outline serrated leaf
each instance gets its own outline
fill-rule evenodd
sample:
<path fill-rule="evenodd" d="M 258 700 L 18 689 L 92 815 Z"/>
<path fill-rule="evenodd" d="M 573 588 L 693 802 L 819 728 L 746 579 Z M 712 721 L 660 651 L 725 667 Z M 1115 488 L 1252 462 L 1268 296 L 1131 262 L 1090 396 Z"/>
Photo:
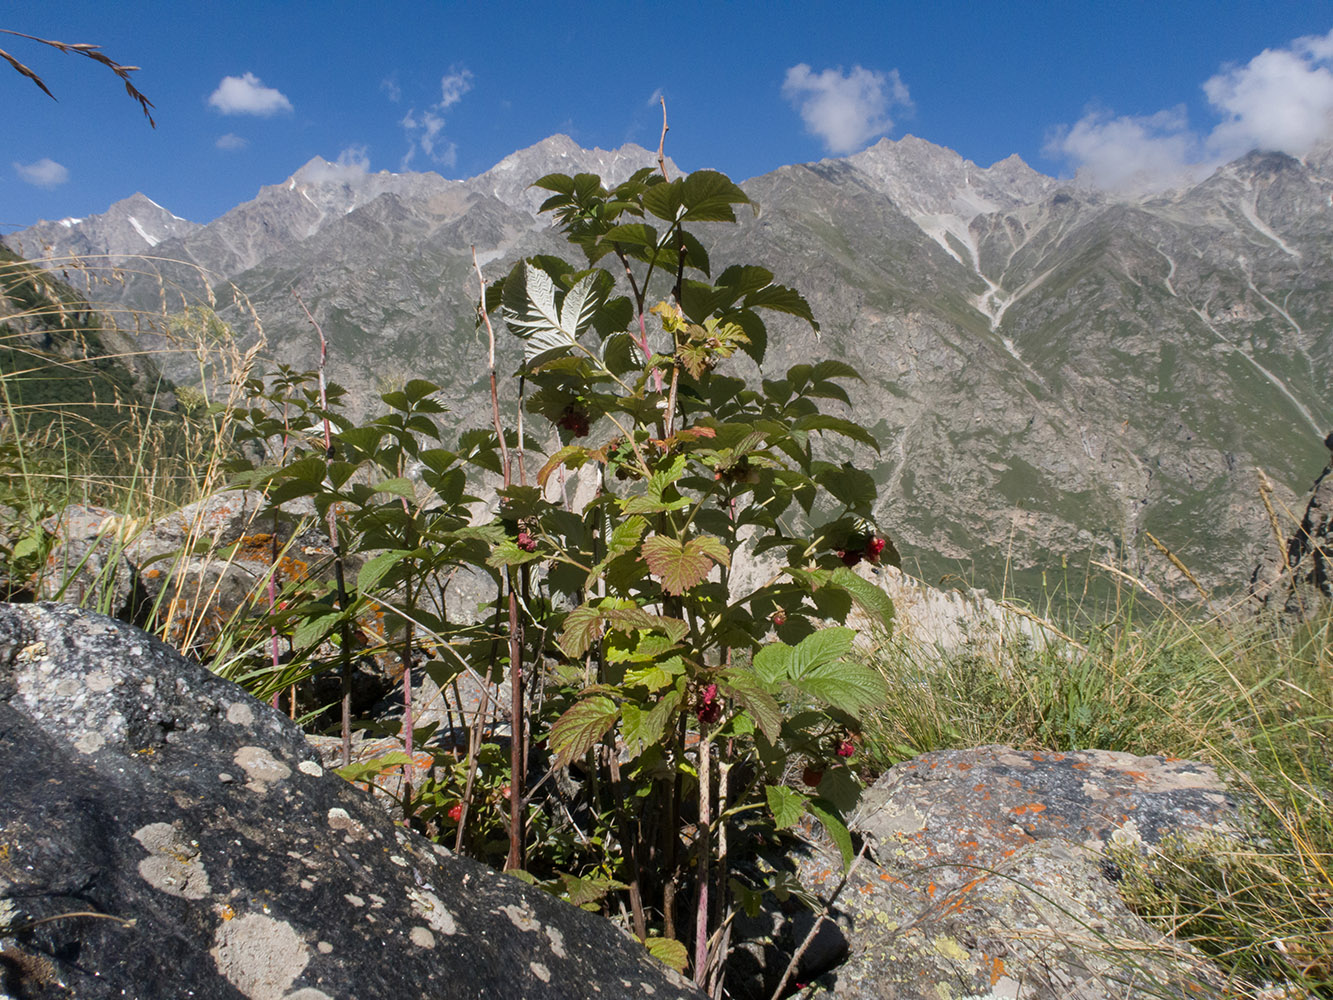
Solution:
<path fill-rule="evenodd" d="M 785 829 L 795 824 L 800 818 L 806 806 L 807 798 L 785 785 L 770 785 L 765 788 L 766 799 L 777 829 Z"/>
<path fill-rule="evenodd" d="M 660 663 L 655 663 L 643 668 L 627 671 L 624 677 L 625 686 L 642 686 L 653 692 L 660 690 L 673 684 L 676 678 L 684 672 L 683 660 L 678 655 Z"/>
<path fill-rule="evenodd" d="M 608 625 L 623 631 L 633 628 L 663 631 L 673 643 L 678 642 L 688 631 L 688 625 L 680 619 L 667 616 L 655 615 L 639 607 L 603 609 L 600 613 L 604 622 Z"/>
<path fill-rule="evenodd" d="M 854 853 L 851 835 L 845 823 L 829 803 L 816 798 L 806 802 L 806 809 L 822 824 L 827 835 L 839 848 L 845 870 L 851 863 Z"/>
<path fill-rule="evenodd" d="M 490 554 L 486 559 L 486 565 L 498 569 L 505 567 L 522 565 L 545 557 L 539 550 L 530 552 L 519 547 L 514 539 L 506 537 L 495 545 Z"/>
<path fill-rule="evenodd" d="M 752 672 L 742 669 L 729 669 L 718 675 L 719 686 L 730 694 L 753 719 L 770 743 L 776 743 L 780 735 L 783 721 L 782 711 L 775 698 L 765 690 L 758 678 Z"/>
<path fill-rule="evenodd" d="M 832 572 L 829 582 L 846 590 L 861 609 L 877 623 L 886 628 L 891 627 L 895 613 L 893 601 L 885 590 L 871 581 L 862 577 L 849 568 L 842 565 Z"/>
<path fill-rule="evenodd" d="M 688 966 L 688 953 L 684 944 L 677 940 L 668 938 L 650 937 L 644 942 L 645 947 L 654 958 L 678 972 L 684 974 Z"/>
<path fill-rule="evenodd" d="M 363 564 L 357 574 L 356 587 L 358 592 L 362 594 L 369 594 L 389 572 L 400 562 L 412 553 L 408 550 L 390 550 L 376 555 Z"/>
<path fill-rule="evenodd" d="M 810 305 L 800 293 L 785 286 L 774 284 L 748 294 L 742 303 L 746 309 L 765 308 L 799 317 L 807 321 L 817 334 L 820 328 L 813 316 Z"/>
<path fill-rule="evenodd" d="M 888 688 L 883 676 L 870 668 L 844 660 L 840 660 L 830 663 L 823 663 L 813 667 L 800 676 L 792 678 L 792 683 L 802 691 L 842 711 L 855 716 L 865 710 L 882 705 L 887 698 Z M 815 633 L 810 639 L 818 637 L 821 633 Z"/>
<path fill-rule="evenodd" d="M 601 615 L 599 610 L 585 604 L 571 610 L 565 617 L 564 626 L 558 643 L 563 653 L 572 659 L 579 659 L 601 635 Z"/>
<path fill-rule="evenodd" d="M 864 381 L 859 371 L 848 363 L 833 359 L 826 359 L 815 364 L 808 375 L 812 381 L 823 381 L 835 378 L 849 378 Z"/>
<path fill-rule="evenodd" d="M 608 542 L 606 555 L 589 572 L 585 586 L 589 588 L 614 560 L 634 549 L 647 526 L 647 521 L 641 516 L 632 516 L 616 525 Z"/>
<path fill-rule="evenodd" d="M 375 484 L 372 488 L 373 493 L 387 493 L 404 498 L 410 501 L 415 500 L 415 491 L 411 481 L 403 477 L 397 477 Z"/>
<path fill-rule="evenodd" d="M 835 498 L 851 509 L 868 511 L 877 497 L 877 488 L 873 479 L 868 473 L 848 465 L 829 466 L 819 471 L 815 476 L 816 482 Z"/>
<path fill-rule="evenodd" d="M 628 703 L 624 707 L 622 729 L 627 749 L 632 756 L 639 756 L 646 748 L 661 743 L 683 695 L 677 690 L 670 690 L 649 709 L 645 711 Z"/>
<path fill-rule="evenodd" d="M 881 450 L 878 440 L 865 428 L 853 421 L 827 414 L 817 413 L 798 418 L 792 424 L 792 429 L 801 431 L 820 430 L 829 430 L 874 448 L 877 453 Z"/>
<path fill-rule="evenodd" d="M 849 653 L 856 633 L 851 628 L 833 627 L 820 630 L 804 638 L 795 647 L 779 642 L 763 647 L 754 655 L 753 668 L 760 679 L 767 686 L 795 680 L 806 675 L 819 666 L 839 659 Z"/>
<path fill-rule="evenodd" d="M 660 579 L 665 594 L 681 595 L 703 581 L 716 563 L 729 564 L 729 552 L 720 540 L 712 536 L 698 536 L 683 544 L 670 536 L 656 535 L 644 541 L 641 551 L 651 573 Z"/>
<path fill-rule="evenodd" d="M 296 649 L 303 649 L 311 647 L 323 640 L 326 635 L 330 633 L 341 617 L 337 611 L 302 621 L 294 631 L 291 642 Z"/>
<path fill-rule="evenodd" d="M 566 466 L 572 470 L 576 470 L 586 463 L 588 452 L 586 448 L 571 444 L 561 448 L 551 456 L 539 471 L 537 477 L 539 485 L 544 489 L 551 474 L 562 465 Z"/>
<path fill-rule="evenodd" d="M 549 746 L 556 752 L 558 761 L 563 765 L 581 757 L 601 739 L 619 717 L 619 708 L 610 698 L 603 696 L 592 696 L 575 703 L 552 726 Z"/>

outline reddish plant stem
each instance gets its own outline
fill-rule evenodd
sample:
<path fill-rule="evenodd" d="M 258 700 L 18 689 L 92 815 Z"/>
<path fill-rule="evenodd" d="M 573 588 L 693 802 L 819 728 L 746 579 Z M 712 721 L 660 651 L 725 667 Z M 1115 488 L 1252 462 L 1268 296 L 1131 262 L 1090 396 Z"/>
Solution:
<path fill-rule="evenodd" d="M 510 841 L 505 870 L 520 869 L 523 863 L 523 839 L 522 804 L 525 750 L 525 740 L 522 657 L 522 636 L 518 614 L 518 603 L 511 571 L 506 567 L 505 577 L 508 593 L 511 698 L 510 821 Z M 495 364 L 495 335 L 486 307 L 484 281 L 473 246 L 472 253 L 474 266 L 479 282 L 479 312 L 488 332 L 488 360 L 493 420 L 502 458 L 503 484 L 506 489 L 512 484 L 512 469 L 500 416 Z"/>
<path fill-rule="evenodd" d="M 696 904 L 695 911 L 695 938 L 694 981 L 701 989 L 705 988 L 708 976 L 708 941 L 709 889 L 711 850 L 711 768 L 710 739 L 705 736 L 698 745 L 699 816 L 698 821 Z"/>

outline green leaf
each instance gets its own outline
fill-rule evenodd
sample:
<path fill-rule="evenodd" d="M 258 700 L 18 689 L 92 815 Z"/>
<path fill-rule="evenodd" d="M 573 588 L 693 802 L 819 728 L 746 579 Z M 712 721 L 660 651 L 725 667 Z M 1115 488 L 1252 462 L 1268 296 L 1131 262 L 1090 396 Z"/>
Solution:
<path fill-rule="evenodd" d="M 655 615 L 640 607 L 607 608 L 600 612 L 602 618 L 608 625 L 621 631 L 632 629 L 640 629 L 660 631 L 666 634 L 673 643 L 678 642 L 688 631 L 688 625 L 680 619 L 667 616 Z"/>
<path fill-rule="evenodd" d="M 854 855 L 851 836 L 845 823 L 828 802 L 817 798 L 806 802 L 806 808 L 823 826 L 827 835 L 838 847 L 842 856 L 844 871 L 850 864 Z"/>
<path fill-rule="evenodd" d="M 369 594 L 389 572 L 401 561 L 412 554 L 412 550 L 390 550 L 378 554 L 364 563 L 358 572 L 356 584 L 357 591 L 362 594 Z"/>
<path fill-rule="evenodd" d="M 895 613 L 893 601 L 885 590 L 871 581 L 860 576 L 848 567 L 840 566 L 831 573 L 829 584 L 845 589 L 860 608 L 878 624 L 886 628 L 891 627 Z"/>
<path fill-rule="evenodd" d="M 675 939 L 655 937 L 649 937 L 644 943 L 647 950 L 654 958 L 680 973 L 684 974 L 688 966 L 688 953 L 684 944 Z"/>
<path fill-rule="evenodd" d="M 873 479 L 869 474 L 848 464 L 839 466 L 827 465 L 815 475 L 816 482 L 826 490 L 836 499 L 852 510 L 869 510 L 877 497 L 877 489 Z"/>
<path fill-rule="evenodd" d="M 829 430 L 870 446 L 879 452 L 880 446 L 876 438 L 865 428 L 855 422 L 828 414 L 818 413 L 800 417 L 791 424 L 793 430 L 807 431 L 814 430 Z"/>
<path fill-rule="evenodd" d="M 728 669 L 718 675 L 719 686 L 733 697 L 753 719 L 770 743 L 776 743 L 780 736 L 783 719 L 782 711 L 775 698 L 765 690 L 759 680 L 752 672 L 742 669 Z"/>
<path fill-rule="evenodd" d="M 729 564 L 729 552 L 720 540 L 712 536 L 697 536 L 683 545 L 677 539 L 656 534 L 643 542 L 642 553 L 651 573 L 660 579 L 664 592 L 673 595 L 683 594 L 703 581 L 716 563 Z"/>
<path fill-rule="evenodd" d="M 403 477 L 396 477 L 373 485 L 373 493 L 387 493 L 405 498 L 410 501 L 415 501 L 415 491 L 411 481 Z"/>
<path fill-rule="evenodd" d="M 559 763 L 566 764 L 581 757 L 599 741 L 619 717 L 619 708 L 610 698 L 598 695 L 580 700 L 564 713 L 552 726 L 549 746 L 556 752 Z"/>
<path fill-rule="evenodd" d="M 303 649 L 311 647 L 322 641 L 333 629 L 341 619 L 341 613 L 333 612 L 302 621 L 294 631 L 291 641 L 294 647 L 298 649 Z"/>
<path fill-rule="evenodd" d="M 626 244 L 654 249 L 658 247 L 658 236 L 656 230 L 647 224 L 639 223 L 629 223 L 613 227 L 602 235 L 601 240 L 610 243 Z"/>
<path fill-rule="evenodd" d="M 806 320 L 817 333 L 820 328 L 813 316 L 810 305 L 800 293 L 785 286 L 773 284 L 749 294 L 745 298 L 743 304 L 746 309 L 765 308 L 799 317 Z"/>
<path fill-rule="evenodd" d="M 571 610 L 565 617 L 563 630 L 559 640 L 559 646 L 566 656 L 575 659 L 581 658 L 601 634 L 601 615 L 600 610 L 585 604 Z"/>
<path fill-rule="evenodd" d="M 632 756 L 639 756 L 647 748 L 660 743 L 664 738 L 682 698 L 681 691 L 673 689 L 664 694 L 648 712 L 628 702 L 623 709 L 623 731 L 626 747 Z"/>
<path fill-rule="evenodd" d="M 746 295 L 770 285 L 773 281 L 774 276 L 772 272 L 760 266 L 750 265 L 734 265 L 724 270 L 717 280 L 718 289 L 725 288 L 730 294 L 729 304 Z"/>
<path fill-rule="evenodd" d="M 592 321 L 600 297 L 596 291 L 596 271 L 585 275 L 565 294 L 563 306 L 558 305 L 555 279 L 547 271 L 525 261 L 521 272 L 516 270 L 506 282 L 502 314 L 510 331 L 525 341 L 525 362 L 530 364 L 537 358 L 550 352 L 574 349 L 580 335 Z"/>
<path fill-rule="evenodd" d="M 806 797 L 784 785 L 767 785 L 765 792 L 768 805 L 775 822 L 777 829 L 785 829 L 796 823 L 806 807 Z"/>
<path fill-rule="evenodd" d="M 563 447 L 550 457 L 539 471 L 537 477 L 539 485 L 544 489 L 551 474 L 562 465 L 574 470 L 579 468 L 587 461 L 588 451 L 585 447 L 570 444 Z"/>
<path fill-rule="evenodd" d="M 354 762 L 346 766 L 335 769 L 335 773 L 349 782 L 367 781 L 390 769 L 413 763 L 411 759 L 404 751 L 391 751 L 363 761 Z"/>
<path fill-rule="evenodd" d="M 767 645 L 754 655 L 753 669 L 766 686 L 771 686 L 805 676 L 817 667 L 839 659 L 849 653 L 856 633 L 852 628 L 833 627 L 820 630 L 806 637 L 794 647 L 781 642 Z"/>
<path fill-rule="evenodd" d="M 848 767 L 836 766 L 826 768 L 816 790 L 817 798 L 824 800 L 843 814 L 851 812 L 855 808 L 864 787 Z"/>
<path fill-rule="evenodd" d="M 816 665 L 801 675 L 792 678 L 792 683 L 802 691 L 827 703 L 835 708 L 855 716 L 868 709 L 882 705 L 887 698 L 888 688 L 883 676 L 875 670 L 844 660 Z M 816 633 L 803 642 L 815 638 L 824 633 Z"/>

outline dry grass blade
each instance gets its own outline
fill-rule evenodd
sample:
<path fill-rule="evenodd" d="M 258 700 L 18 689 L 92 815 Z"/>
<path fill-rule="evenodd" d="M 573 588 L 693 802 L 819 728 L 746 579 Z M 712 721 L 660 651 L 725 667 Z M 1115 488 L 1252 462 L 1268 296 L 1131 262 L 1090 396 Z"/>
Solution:
<path fill-rule="evenodd" d="M 156 127 L 150 110 L 155 105 L 134 86 L 129 74 L 138 71 L 139 67 L 119 64 L 100 51 L 100 46 L 87 43 L 67 43 L 56 40 L 46 39 L 9 29 L 0 29 L 0 32 L 39 43 L 54 48 L 63 53 L 82 55 L 108 67 L 124 84 L 127 94 L 139 104 L 151 127 Z M 33 81 L 47 96 L 56 99 L 39 75 L 5 51 L 0 50 L 0 54 L 17 72 Z"/>

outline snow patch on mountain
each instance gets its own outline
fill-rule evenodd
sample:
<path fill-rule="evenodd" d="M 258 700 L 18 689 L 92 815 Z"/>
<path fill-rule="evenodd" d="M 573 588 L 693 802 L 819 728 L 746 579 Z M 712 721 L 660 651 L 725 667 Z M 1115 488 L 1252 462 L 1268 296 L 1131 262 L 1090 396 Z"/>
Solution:
<path fill-rule="evenodd" d="M 149 234 L 135 216 L 129 216 L 128 221 L 133 228 L 145 241 L 149 247 L 155 247 L 161 240 Z"/>

